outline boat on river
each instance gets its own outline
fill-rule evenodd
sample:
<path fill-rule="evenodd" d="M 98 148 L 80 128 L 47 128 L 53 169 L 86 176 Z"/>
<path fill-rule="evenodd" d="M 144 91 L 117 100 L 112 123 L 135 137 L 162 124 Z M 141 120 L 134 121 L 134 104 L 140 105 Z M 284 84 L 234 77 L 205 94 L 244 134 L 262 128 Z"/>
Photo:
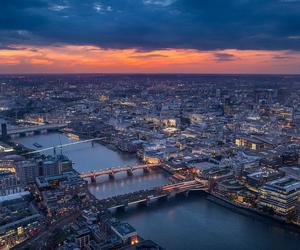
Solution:
<path fill-rule="evenodd" d="M 41 148 L 42 146 L 42 145 L 36 142 L 32 144 L 37 148 Z"/>

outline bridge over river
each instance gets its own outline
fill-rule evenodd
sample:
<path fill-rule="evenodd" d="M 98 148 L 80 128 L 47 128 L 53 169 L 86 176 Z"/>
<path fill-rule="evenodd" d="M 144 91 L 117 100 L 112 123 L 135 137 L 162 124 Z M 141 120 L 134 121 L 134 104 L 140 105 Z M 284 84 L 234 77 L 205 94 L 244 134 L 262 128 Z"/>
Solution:
<path fill-rule="evenodd" d="M 130 176 L 132 175 L 134 171 L 143 169 L 142 170 L 147 173 L 151 170 L 149 169 L 159 168 L 163 169 L 167 171 L 172 172 L 173 168 L 167 165 L 163 164 L 141 164 L 143 165 L 130 166 L 126 166 L 118 168 L 113 168 L 98 170 L 97 170 L 79 174 L 81 178 L 90 178 L 91 182 L 95 183 L 98 176 L 107 175 L 110 177 L 108 178 L 114 179 L 116 173 L 125 172 Z"/>
<path fill-rule="evenodd" d="M 169 199 L 169 198 L 181 193 L 187 194 L 191 191 L 207 191 L 207 182 L 208 181 L 204 180 L 197 179 L 189 181 L 181 182 L 173 184 L 165 185 L 164 186 L 148 190 L 143 190 L 126 194 L 116 196 L 105 199 L 99 201 L 101 208 L 112 209 L 122 208 L 124 209 L 129 206 L 141 204 L 147 205 L 152 202 L 156 200 L 165 199 Z"/>
<path fill-rule="evenodd" d="M 22 127 L 9 129 L 7 132 L 7 136 L 11 137 L 26 136 L 35 134 L 40 133 L 44 133 L 50 131 L 55 131 L 63 128 L 67 126 L 67 124 L 43 124 L 45 125 L 41 125 L 26 127 Z"/>

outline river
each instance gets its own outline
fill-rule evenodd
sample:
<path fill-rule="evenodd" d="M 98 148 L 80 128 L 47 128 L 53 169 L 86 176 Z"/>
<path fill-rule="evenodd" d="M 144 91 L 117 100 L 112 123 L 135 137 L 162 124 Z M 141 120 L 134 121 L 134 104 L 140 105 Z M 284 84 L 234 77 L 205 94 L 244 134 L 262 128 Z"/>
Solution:
<path fill-rule="evenodd" d="M 120 219 L 127 221 L 136 228 L 138 232 L 142 237 L 153 240 L 167 249 L 174 250 L 198 250 L 202 249 L 223 250 L 229 249 L 234 250 L 300 250 L 300 235 L 281 228 L 277 224 L 261 219 L 255 219 L 238 214 L 235 212 L 206 200 L 205 197 L 193 197 L 184 198 L 177 198 L 168 202 L 154 204 L 147 208 L 135 208 L 127 210 L 126 213 L 116 214 Z M 63 148 L 63 154 L 67 155 L 74 163 L 74 167 L 77 171 L 82 172 L 112 167 L 137 164 L 138 162 L 134 155 L 121 153 L 108 148 L 99 144 L 93 145 L 89 142 Z M 103 198 L 108 196 L 130 192 L 162 185 L 168 183 L 167 177 L 161 172 L 155 172 L 145 175 L 140 171 L 129 178 L 125 173 L 118 175 L 114 181 L 108 179 L 108 177 L 99 177 L 96 184 L 89 184 L 89 190 L 98 198 Z M 74 141 L 63 134 L 55 133 L 40 135 L 29 137 L 18 138 L 13 140 L 30 148 L 34 148 L 33 143 L 37 142 L 44 147 L 49 147 Z M 52 150 L 46 152 L 46 154 L 53 154 Z"/>
<path fill-rule="evenodd" d="M 86 143 L 77 144 L 66 147 L 63 147 L 62 153 L 69 157 L 74 163 L 73 167 L 79 172 L 86 172 L 94 170 L 105 169 L 113 167 L 118 167 L 126 165 L 130 166 L 138 164 L 138 161 L 135 155 L 122 153 L 118 151 L 110 149 L 103 145 L 97 143 L 85 142 Z M 89 189 L 92 194 L 99 199 L 120 194 L 122 194 L 163 185 L 169 183 L 166 174 L 160 171 L 153 171 L 148 174 L 144 174 L 142 170 L 140 171 L 135 171 L 133 176 L 129 177 L 128 178 L 127 173 L 122 173 L 116 174 L 115 180 L 109 180 L 108 176 L 97 177 L 97 183 L 93 184 L 89 183 Z M 14 142 L 22 144 L 26 147 L 36 149 L 33 144 L 37 142 L 44 148 L 55 146 L 62 144 L 70 143 L 76 141 L 63 134 L 59 133 L 50 133 L 48 134 L 44 134 L 18 138 L 14 139 Z M 47 155 L 53 155 L 54 149 L 42 152 Z M 60 154 L 60 149 L 56 148 L 56 153 Z"/>
<path fill-rule="evenodd" d="M 174 250 L 268 250 L 300 250 L 300 235 L 281 228 L 273 222 L 265 219 L 254 219 L 237 213 L 214 203 L 201 196 L 193 196 L 186 198 L 177 198 L 167 202 L 154 204 L 147 208 L 130 209 L 123 213 L 119 213 L 118 217 L 134 226 L 141 236 L 148 239 L 151 239 L 167 249 Z"/>

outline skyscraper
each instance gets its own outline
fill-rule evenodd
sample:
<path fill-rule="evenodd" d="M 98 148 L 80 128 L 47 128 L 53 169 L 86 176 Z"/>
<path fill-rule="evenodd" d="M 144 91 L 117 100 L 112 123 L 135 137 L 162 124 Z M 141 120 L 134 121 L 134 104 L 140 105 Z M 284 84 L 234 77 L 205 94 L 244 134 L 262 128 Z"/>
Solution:
<path fill-rule="evenodd" d="M 1 133 L 2 139 L 6 139 L 7 137 L 7 127 L 6 123 L 2 123 L 1 126 Z"/>

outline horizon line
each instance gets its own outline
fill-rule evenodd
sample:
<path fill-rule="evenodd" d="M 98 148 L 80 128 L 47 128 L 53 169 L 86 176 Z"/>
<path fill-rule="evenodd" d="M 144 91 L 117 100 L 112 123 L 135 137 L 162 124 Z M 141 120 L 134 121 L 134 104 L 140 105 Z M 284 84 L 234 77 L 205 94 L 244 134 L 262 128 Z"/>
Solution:
<path fill-rule="evenodd" d="M 153 72 L 130 72 L 126 73 L 126 72 L 105 73 L 82 72 L 75 72 L 77 73 L 71 72 L 65 72 L 61 73 L 57 72 L 37 72 L 29 73 L 25 72 L 27 73 L 0 73 L 0 76 L 11 75 L 11 76 L 16 75 L 229 75 L 227 76 L 233 75 L 231 76 L 238 75 L 247 75 L 252 76 L 250 75 L 263 76 L 300 76 L 300 72 L 298 73 L 191 73 L 181 72 L 177 73 L 171 72 L 163 72 L 159 73 Z"/>

